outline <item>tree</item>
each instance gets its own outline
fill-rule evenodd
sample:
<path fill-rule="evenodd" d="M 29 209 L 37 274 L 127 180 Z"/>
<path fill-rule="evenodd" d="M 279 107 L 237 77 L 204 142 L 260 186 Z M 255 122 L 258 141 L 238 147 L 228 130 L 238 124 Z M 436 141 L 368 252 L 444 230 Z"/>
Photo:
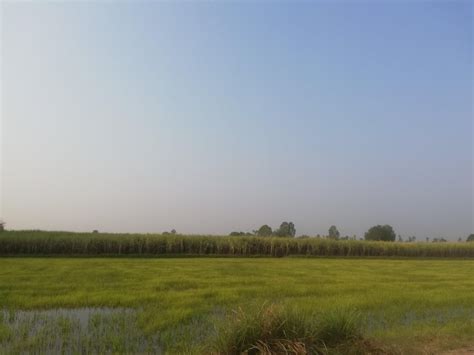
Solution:
<path fill-rule="evenodd" d="M 340 234 L 336 226 L 334 225 L 333 225 L 329 228 L 328 233 L 328 237 L 331 239 L 339 239 Z"/>
<path fill-rule="evenodd" d="M 178 233 L 177 232 L 175 229 L 172 229 L 170 233 L 174 235 Z"/>
<path fill-rule="evenodd" d="M 1 219 L 0 222 L 0 232 L 2 232 L 6 229 L 4 229 L 5 225 L 5 221 L 4 223 Z"/>
<path fill-rule="evenodd" d="M 271 227 L 267 225 L 263 225 L 256 231 L 256 235 L 259 236 L 265 237 L 267 236 L 271 236 L 273 232 Z"/>
<path fill-rule="evenodd" d="M 474 242 L 474 234 L 470 234 L 467 238 L 466 241 L 469 242 Z"/>
<path fill-rule="evenodd" d="M 296 234 L 296 230 L 293 222 L 282 222 L 279 228 L 279 229 L 276 230 L 274 234 L 277 236 L 282 237 L 294 237 Z"/>
<path fill-rule="evenodd" d="M 395 241 L 396 235 L 393 229 L 390 225 L 376 225 L 378 226 L 371 227 L 365 234 L 365 239 L 367 240 L 378 241 Z"/>
<path fill-rule="evenodd" d="M 296 233 L 296 229 L 294 224 L 293 222 L 289 222 L 289 236 L 294 237 L 295 237 Z"/>

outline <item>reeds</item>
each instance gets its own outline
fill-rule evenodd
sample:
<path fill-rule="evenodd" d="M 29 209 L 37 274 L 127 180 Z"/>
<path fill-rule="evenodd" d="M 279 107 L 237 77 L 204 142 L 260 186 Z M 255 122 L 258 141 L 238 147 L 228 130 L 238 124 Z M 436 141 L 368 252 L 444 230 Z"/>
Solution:
<path fill-rule="evenodd" d="M 244 236 L 240 237 L 198 236 L 147 234 L 111 234 L 33 231 L 6 231 L 0 234 L 0 255 L 39 255 L 116 256 L 124 255 L 145 256 L 267 256 L 275 257 L 294 256 L 375 257 L 456 257 L 469 258 L 474 257 L 474 243 L 416 243 L 378 242 L 347 240 L 333 240 L 321 238 L 289 238 Z"/>

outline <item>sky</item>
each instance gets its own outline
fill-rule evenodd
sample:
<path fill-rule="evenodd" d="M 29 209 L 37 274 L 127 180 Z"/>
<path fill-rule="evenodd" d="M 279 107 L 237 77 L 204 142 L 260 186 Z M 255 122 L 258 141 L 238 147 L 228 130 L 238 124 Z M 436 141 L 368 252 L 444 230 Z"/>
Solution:
<path fill-rule="evenodd" d="M 266 223 L 275 228 L 283 221 L 294 221 L 298 234 L 325 234 L 334 223 L 343 235 L 362 235 L 371 225 L 389 224 L 404 237 L 415 235 L 418 239 L 446 237 L 453 240 L 474 233 L 473 144 L 473 6 L 469 1 L 337 2 L 114 2 L 87 1 L 81 2 L 1 2 L 1 216 L 9 229 L 31 229 L 124 232 L 160 232 L 174 229 L 182 233 L 227 234 L 232 231 L 251 231 Z"/>

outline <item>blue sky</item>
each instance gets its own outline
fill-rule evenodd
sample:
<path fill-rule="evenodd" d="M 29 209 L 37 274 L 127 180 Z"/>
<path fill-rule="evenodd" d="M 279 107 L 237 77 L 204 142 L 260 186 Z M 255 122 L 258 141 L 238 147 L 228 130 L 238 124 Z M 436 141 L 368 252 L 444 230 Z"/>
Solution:
<path fill-rule="evenodd" d="M 398 234 L 424 237 L 464 237 L 473 231 L 472 112 L 473 6 L 468 2 L 353 2 L 231 2 L 133 2 L 2 3 L 2 216 L 9 228 L 158 232 L 174 228 L 185 233 L 227 233 L 233 230 L 250 231 L 265 223 L 276 227 L 283 219 L 295 222 L 298 234 L 324 234 L 332 223 L 344 234 L 361 236 L 372 224 L 392 224 Z"/>

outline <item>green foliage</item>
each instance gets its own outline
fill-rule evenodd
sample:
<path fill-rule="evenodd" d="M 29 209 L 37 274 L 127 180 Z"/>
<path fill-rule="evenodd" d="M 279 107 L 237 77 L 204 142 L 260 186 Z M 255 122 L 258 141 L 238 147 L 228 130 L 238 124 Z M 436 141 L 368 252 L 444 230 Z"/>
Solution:
<path fill-rule="evenodd" d="M 229 315 L 218 329 L 213 352 L 219 354 L 326 354 L 330 348 L 350 345 L 352 346 L 362 338 L 362 334 L 360 318 L 353 312 L 334 312 L 321 315 L 309 314 L 295 308 L 285 308 L 280 305 L 272 304 L 268 305 L 264 305 L 255 309 L 255 307 L 244 310 L 240 308 Z"/>
<path fill-rule="evenodd" d="M 375 241 L 395 241 L 396 235 L 393 229 L 390 225 L 379 225 L 372 227 L 366 232 L 365 237 L 366 240 Z"/>
<path fill-rule="evenodd" d="M 241 236 L 235 237 L 174 235 L 85 233 L 28 231 L 5 231 L 0 236 L 0 255 L 71 255 L 94 256 L 121 256 L 125 255 L 142 256 L 210 255 L 225 256 L 271 256 L 275 257 L 288 256 L 337 256 L 354 257 L 369 256 L 386 257 L 391 256 L 414 257 L 474 257 L 474 243 L 403 243 L 376 241 L 336 240 L 320 238 L 292 238 Z"/>
<path fill-rule="evenodd" d="M 295 226 L 293 222 L 282 222 L 280 226 L 274 233 L 275 236 L 282 237 L 293 237 L 296 235 L 296 231 Z"/>
<path fill-rule="evenodd" d="M 469 242 L 474 242 L 474 234 L 470 234 L 467 238 L 466 241 Z"/>
<path fill-rule="evenodd" d="M 77 308 L 75 309 L 37 310 L 14 312 L 9 312 L 8 320 L 4 318 L 6 311 L 0 310 L 0 353 L 5 354 L 96 354 L 112 353 L 116 354 L 161 353 L 156 337 L 147 337 L 139 327 L 137 323 L 137 312 L 133 310 L 102 308 Z"/>
<path fill-rule="evenodd" d="M 319 337 L 326 347 L 334 347 L 346 343 L 356 341 L 362 338 L 361 321 L 361 315 L 358 311 L 350 310 L 337 309 L 334 311 L 323 314 L 321 319 L 319 321 Z"/>
<path fill-rule="evenodd" d="M 357 309 L 361 312 L 364 334 L 377 342 L 403 345 L 408 341 L 430 344 L 436 338 L 442 338 L 449 342 L 467 341 L 472 344 L 474 309 L 472 298 L 474 287 L 472 280 L 473 259 L 456 259 L 322 258 L 142 258 L 24 257 L 0 257 L 0 309 L 11 310 L 10 315 L 5 311 L 5 321 L 10 324 L 19 310 L 94 308 L 100 307 L 129 309 L 137 312 L 136 325 L 147 335 L 154 336 L 158 334 L 166 354 L 207 354 L 207 337 L 213 334 L 214 326 L 229 310 L 241 307 L 246 311 L 249 304 L 277 303 L 291 314 L 304 315 L 317 320 L 319 330 L 325 316 L 343 310 Z M 400 245 L 414 247 L 421 244 L 433 247 L 446 247 L 447 244 L 414 243 Z M 397 354 L 419 354 L 423 351 L 401 351 Z M 108 335 L 97 331 L 93 339 Z M 398 245 L 394 243 L 373 242 L 379 245 Z M 4 338 L 9 336 L 9 331 L 3 331 Z M 333 245 L 346 242 L 329 241 Z M 467 246 L 473 243 L 452 243 Z M 431 353 L 443 353 L 434 349 Z M 349 354 L 341 349 L 340 354 Z M 228 237 L 236 241 L 241 238 Z"/>
<path fill-rule="evenodd" d="M 267 225 L 263 225 L 256 231 L 256 235 L 262 237 L 266 237 L 271 236 L 273 232 L 271 227 Z"/>
<path fill-rule="evenodd" d="M 329 228 L 328 233 L 328 237 L 331 239 L 335 239 L 335 240 L 339 239 L 340 235 L 340 233 L 335 225 L 333 225 Z"/>

